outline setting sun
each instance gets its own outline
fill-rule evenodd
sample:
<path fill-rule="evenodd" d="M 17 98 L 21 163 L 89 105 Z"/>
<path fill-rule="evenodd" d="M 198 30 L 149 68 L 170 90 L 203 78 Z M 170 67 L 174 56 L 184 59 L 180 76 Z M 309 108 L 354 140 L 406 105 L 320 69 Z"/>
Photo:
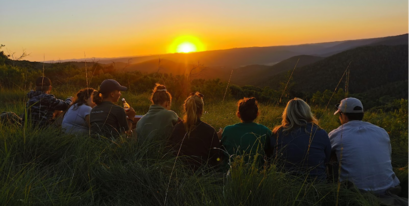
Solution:
<path fill-rule="evenodd" d="M 191 36 L 181 36 L 174 40 L 172 44 L 169 47 L 168 52 L 171 53 L 187 53 L 194 52 L 205 51 L 205 49 L 204 45 L 198 38 Z"/>
<path fill-rule="evenodd" d="M 193 52 L 197 51 L 196 46 L 193 44 L 189 42 L 185 42 L 187 43 L 183 43 L 177 46 L 177 52 L 182 53 L 186 53 Z"/>

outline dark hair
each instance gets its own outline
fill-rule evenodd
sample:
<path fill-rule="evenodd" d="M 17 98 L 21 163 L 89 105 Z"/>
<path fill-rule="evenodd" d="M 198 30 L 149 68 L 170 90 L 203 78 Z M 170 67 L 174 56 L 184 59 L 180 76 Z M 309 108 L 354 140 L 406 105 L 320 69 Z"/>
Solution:
<path fill-rule="evenodd" d="M 344 113 L 342 114 L 346 115 L 349 121 L 356 120 L 362 120 L 364 116 L 364 113 Z"/>
<path fill-rule="evenodd" d="M 153 90 L 151 97 L 151 102 L 154 104 L 162 104 L 167 101 L 171 102 L 172 98 L 171 94 L 167 91 L 165 86 L 158 83 L 156 83 L 156 85 L 154 89 Z"/>
<path fill-rule="evenodd" d="M 258 104 L 256 98 L 252 97 L 248 98 L 244 98 L 238 101 L 238 111 L 237 111 L 240 115 L 241 120 L 244 122 L 252 122 L 257 118 L 258 114 Z"/>
<path fill-rule="evenodd" d="M 108 98 L 109 97 L 109 93 L 102 93 L 99 91 L 95 91 L 93 94 L 93 102 L 98 105 L 103 102 L 104 97 L 105 98 Z"/>
<path fill-rule="evenodd" d="M 74 98 L 72 105 L 74 106 L 73 109 L 74 110 L 78 109 L 78 107 L 86 103 L 87 99 L 91 97 L 96 90 L 92 88 L 86 88 L 79 90 Z"/>
<path fill-rule="evenodd" d="M 45 92 L 48 91 L 51 85 L 51 80 L 47 77 L 41 76 L 36 79 L 36 90 L 39 91 Z"/>

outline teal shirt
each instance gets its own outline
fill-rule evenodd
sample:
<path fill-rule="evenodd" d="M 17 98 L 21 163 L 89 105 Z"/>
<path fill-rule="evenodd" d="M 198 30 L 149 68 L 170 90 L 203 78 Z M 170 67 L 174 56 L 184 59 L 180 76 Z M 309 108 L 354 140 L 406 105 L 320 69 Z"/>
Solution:
<path fill-rule="evenodd" d="M 178 116 L 175 112 L 158 105 L 151 105 L 148 112 L 137 122 L 136 131 L 138 139 L 149 139 L 153 138 L 166 139 L 172 132 L 174 126 L 178 121 Z"/>
<path fill-rule="evenodd" d="M 269 145 L 269 140 L 272 135 L 272 131 L 263 125 L 252 122 L 253 123 L 239 123 L 234 125 L 226 126 L 222 134 L 221 143 L 225 150 L 224 154 L 224 169 L 228 168 L 229 158 L 233 157 L 236 155 L 241 155 L 245 154 L 246 156 L 244 157 L 246 161 L 250 158 L 257 154 L 261 155 L 258 159 L 259 163 L 262 165 L 266 147 L 270 146 Z"/>

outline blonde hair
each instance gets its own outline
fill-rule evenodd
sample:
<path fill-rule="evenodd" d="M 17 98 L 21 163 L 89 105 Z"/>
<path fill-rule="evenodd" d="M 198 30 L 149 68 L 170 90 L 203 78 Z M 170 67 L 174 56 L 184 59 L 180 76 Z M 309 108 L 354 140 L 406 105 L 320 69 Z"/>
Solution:
<path fill-rule="evenodd" d="M 282 121 L 281 125 L 277 126 L 273 129 L 273 134 L 277 133 L 281 128 L 283 132 L 287 131 L 290 131 L 296 127 L 306 126 L 308 122 L 309 123 L 312 123 L 318 126 L 318 121 L 313 115 L 310 107 L 306 102 L 301 99 L 297 98 L 293 98 L 295 99 L 290 100 L 287 104 L 282 115 Z"/>
<path fill-rule="evenodd" d="M 192 93 L 185 101 L 184 104 L 184 108 L 185 114 L 183 118 L 183 122 L 185 126 L 187 132 L 190 133 L 193 129 L 198 120 L 203 113 L 204 108 L 203 95 L 198 92 L 194 92 L 196 93 Z"/>

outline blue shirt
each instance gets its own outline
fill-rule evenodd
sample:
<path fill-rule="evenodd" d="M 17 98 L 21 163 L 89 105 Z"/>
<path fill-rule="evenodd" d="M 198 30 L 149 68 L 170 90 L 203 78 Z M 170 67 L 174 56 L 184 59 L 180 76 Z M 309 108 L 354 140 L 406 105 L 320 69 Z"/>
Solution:
<path fill-rule="evenodd" d="M 83 104 L 79 106 L 78 107 L 76 103 L 75 105 L 71 106 L 64 116 L 63 122 L 62 123 L 62 127 L 65 131 L 67 133 L 77 133 L 86 134 L 89 132 L 89 128 L 88 124 L 85 119 L 85 117 L 89 115 L 92 109 L 90 106 Z"/>
<path fill-rule="evenodd" d="M 326 163 L 330 161 L 331 145 L 327 133 L 316 125 L 312 125 L 312 123 L 308 123 L 306 126 L 295 128 L 292 130 L 283 132 L 281 129 L 271 137 L 270 143 L 273 150 L 273 158 L 276 158 L 280 164 L 282 164 L 285 170 L 286 171 L 296 175 L 308 175 L 309 180 L 310 179 L 318 178 L 320 180 L 326 180 Z"/>

